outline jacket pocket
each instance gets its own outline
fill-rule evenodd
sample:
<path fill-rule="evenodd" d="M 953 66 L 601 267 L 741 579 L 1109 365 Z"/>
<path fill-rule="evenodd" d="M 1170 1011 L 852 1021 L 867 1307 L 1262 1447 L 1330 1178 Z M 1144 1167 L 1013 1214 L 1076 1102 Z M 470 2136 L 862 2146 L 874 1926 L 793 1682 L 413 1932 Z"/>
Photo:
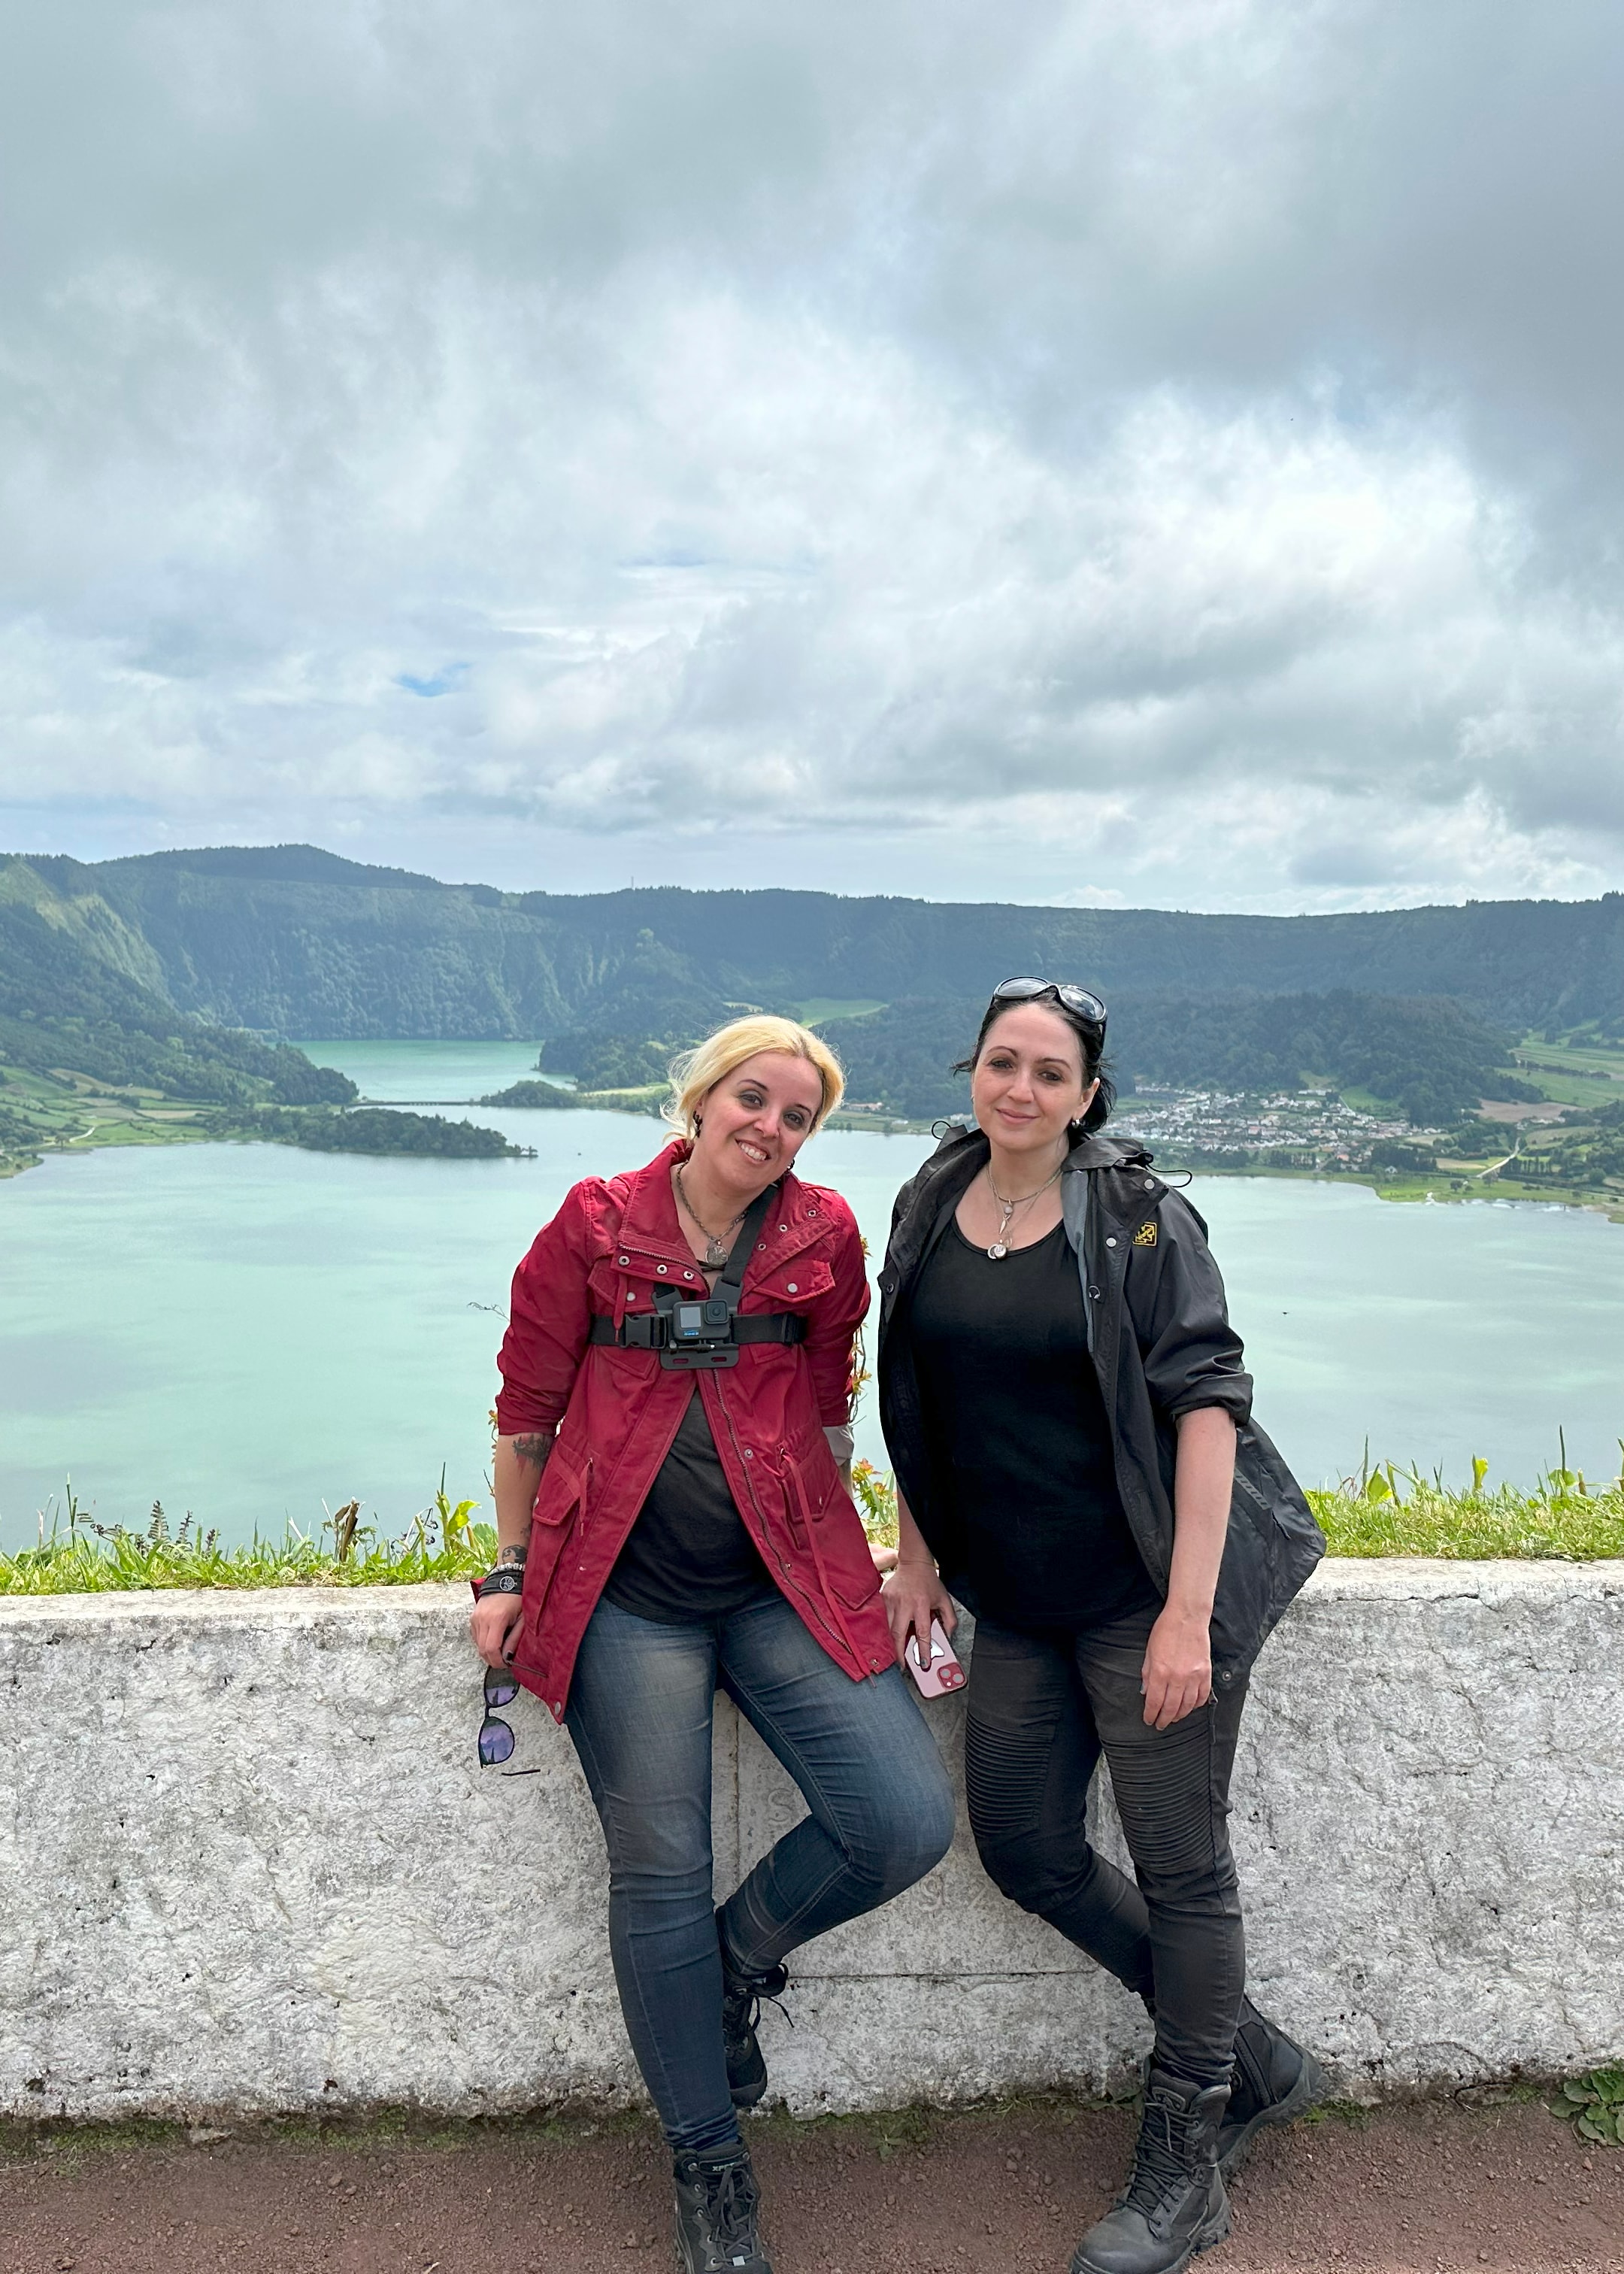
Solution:
<path fill-rule="evenodd" d="M 543 1605 L 566 1545 L 584 1513 L 593 1465 L 590 1457 L 578 1467 L 555 1449 L 545 1470 L 532 1516 L 525 1572 L 524 1603 L 526 1619 L 533 1622 Z"/>
<path fill-rule="evenodd" d="M 881 1580 L 855 1510 L 837 1476 L 821 1502 L 808 1487 L 800 1460 L 786 1453 L 784 1457 L 785 1480 L 793 1521 L 808 1547 L 823 1590 L 847 1610 L 859 1610 L 878 1595 Z"/>
<path fill-rule="evenodd" d="M 750 1299 L 770 1308 L 799 1310 L 831 1291 L 835 1284 L 834 1273 L 827 1262 L 801 1254 L 776 1267 L 749 1289 Z"/>
<path fill-rule="evenodd" d="M 594 1461 L 566 1449 L 561 1442 L 557 1440 L 542 1474 L 532 1514 L 532 1526 L 549 1528 L 563 1525 L 584 1502 Z"/>

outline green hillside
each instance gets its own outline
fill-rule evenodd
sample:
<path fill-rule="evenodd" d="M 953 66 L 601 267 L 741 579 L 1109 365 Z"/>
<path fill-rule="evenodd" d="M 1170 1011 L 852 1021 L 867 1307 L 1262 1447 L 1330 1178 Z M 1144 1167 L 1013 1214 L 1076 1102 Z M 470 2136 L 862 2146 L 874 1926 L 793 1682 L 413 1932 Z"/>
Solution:
<path fill-rule="evenodd" d="M 0 870 L 0 1174 L 36 1161 L 44 1151 L 91 1142 L 135 1144 L 244 1137 L 331 1149 L 470 1155 L 511 1151 L 496 1132 L 410 1114 L 342 1112 L 357 1092 L 346 1075 L 315 1065 L 297 1049 L 179 1012 L 162 991 L 164 976 L 147 943 L 94 892 L 62 897 L 21 863 Z"/>
<path fill-rule="evenodd" d="M 1395 1104 L 1417 1124 L 1444 1124 L 1477 1110 L 1480 1098 L 1536 1099 L 1542 1094 L 1510 1070 L 1513 1040 L 1452 1000 L 1357 994 L 1341 989 L 1323 995 L 1179 994 L 1127 991 L 1112 998 L 1107 1057 L 1124 1095 L 1139 1086 L 1209 1087 L 1232 1091 L 1296 1090 L 1306 1079 L 1361 1092 Z M 846 1021 L 831 1037 L 846 1065 L 851 1096 L 910 1118 L 927 1118 L 964 1109 L 968 1082 L 948 1071 L 973 1045 L 984 1000 L 967 998 L 902 1000 L 871 1016 Z"/>
<path fill-rule="evenodd" d="M 1312 1081 L 1397 1107 L 1418 1125 L 1450 1125 L 1485 1097 L 1514 1101 L 1544 1094 L 1584 1108 L 1610 1102 L 1613 1039 L 1624 1029 L 1624 895 L 1587 903 L 1493 903 L 1346 916 L 1273 918 L 925 902 L 788 892 L 692 892 L 668 888 L 595 895 L 512 893 L 354 863 L 309 846 L 156 854 L 86 866 L 61 856 L 0 859 L 0 1147 L 11 1160 L 47 1141 L 144 1141 L 238 1128 L 287 1137 L 301 1113 L 322 1117 L 327 1142 L 352 1088 L 274 1036 L 541 1038 L 540 1073 L 572 1077 L 580 1096 L 634 1096 L 658 1081 L 671 1051 L 747 1005 L 822 1017 L 847 1065 L 852 1098 L 927 1120 L 965 1102 L 949 1066 L 967 1047 L 991 983 L 1019 971 L 1085 978 L 1111 1003 L 1111 1053 L 1120 1083 L 1264 1092 Z M 436 1123 L 415 1136 L 423 1149 L 453 1145 Z"/>
<path fill-rule="evenodd" d="M 1361 993 L 1455 998 L 1507 1030 L 1571 1027 L 1624 1013 L 1624 895 L 1584 903 L 1505 902 L 1361 915 L 1283 918 L 951 904 L 789 892 L 691 892 L 671 887 L 593 895 L 510 893 L 352 863 L 310 847 L 163 853 L 86 866 L 56 855 L 30 859 L 27 872 L 71 922 L 94 903 L 107 936 L 178 1009 L 263 1032 L 348 1037 L 558 1038 L 584 1029 L 639 1040 L 693 1034 L 742 1001 L 770 1005 L 977 998 L 1012 972 L 1054 973 L 1084 979 L 1110 998 L 1130 991 L 1180 995 Z"/>

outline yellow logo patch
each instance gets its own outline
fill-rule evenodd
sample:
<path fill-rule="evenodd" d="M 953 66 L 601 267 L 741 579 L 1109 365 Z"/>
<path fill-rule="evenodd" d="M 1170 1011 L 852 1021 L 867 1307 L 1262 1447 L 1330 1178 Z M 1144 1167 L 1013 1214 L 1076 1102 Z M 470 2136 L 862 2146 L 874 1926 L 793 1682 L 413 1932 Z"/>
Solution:
<path fill-rule="evenodd" d="M 1148 1222 L 1140 1225 L 1133 1236 L 1132 1244 L 1138 1247 L 1154 1247 L 1157 1243 L 1157 1224 L 1154 1222 Z"/>

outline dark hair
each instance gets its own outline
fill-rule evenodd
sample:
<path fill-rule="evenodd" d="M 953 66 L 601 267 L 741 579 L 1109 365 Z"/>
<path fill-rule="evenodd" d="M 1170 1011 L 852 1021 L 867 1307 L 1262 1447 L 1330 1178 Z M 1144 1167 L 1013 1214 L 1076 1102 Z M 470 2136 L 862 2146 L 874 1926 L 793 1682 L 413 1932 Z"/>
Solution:
<path fill-rule="evenodd" d="M 1096 1028 L 1056 995 L 1029 997 L 1023 1001 L 992 998 L 981 1020 L 973 1052 L 951 1068 L 954 1073 L 972 1073 L 982 1052 L 989 1030 L 1001 1017 L 1014 1010 L 1034 1005 L 1053 1013 L 1071 1028 L 1078 1039 L 1085 1087 L 1093 1081 L 1099 1085 L 1084 1117 L 1071 1126 L 1084 1133 L 1091 1133 L 1104 1126 L 1116 1101 L 1116 1087 L 1102 1050 L 1103 1037 Z"/>

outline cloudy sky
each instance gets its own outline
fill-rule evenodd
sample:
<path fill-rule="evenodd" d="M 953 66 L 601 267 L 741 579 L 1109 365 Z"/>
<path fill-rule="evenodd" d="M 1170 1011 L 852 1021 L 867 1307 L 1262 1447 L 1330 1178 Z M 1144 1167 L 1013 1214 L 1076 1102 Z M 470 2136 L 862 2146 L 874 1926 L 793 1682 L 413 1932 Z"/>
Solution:
<path fill-rule="evenodd" d="M 0 112 L 0 847 L 105 855 L 169 845 L 308 839 L 361 858 L 530 888 L 772 883 L 943 897 L 1289 911 L 1624 886 L 1623 12 L 1605 0 L 821 0 L 816 8 L 671 0 L 60 0 L 11 16 Z"/>

